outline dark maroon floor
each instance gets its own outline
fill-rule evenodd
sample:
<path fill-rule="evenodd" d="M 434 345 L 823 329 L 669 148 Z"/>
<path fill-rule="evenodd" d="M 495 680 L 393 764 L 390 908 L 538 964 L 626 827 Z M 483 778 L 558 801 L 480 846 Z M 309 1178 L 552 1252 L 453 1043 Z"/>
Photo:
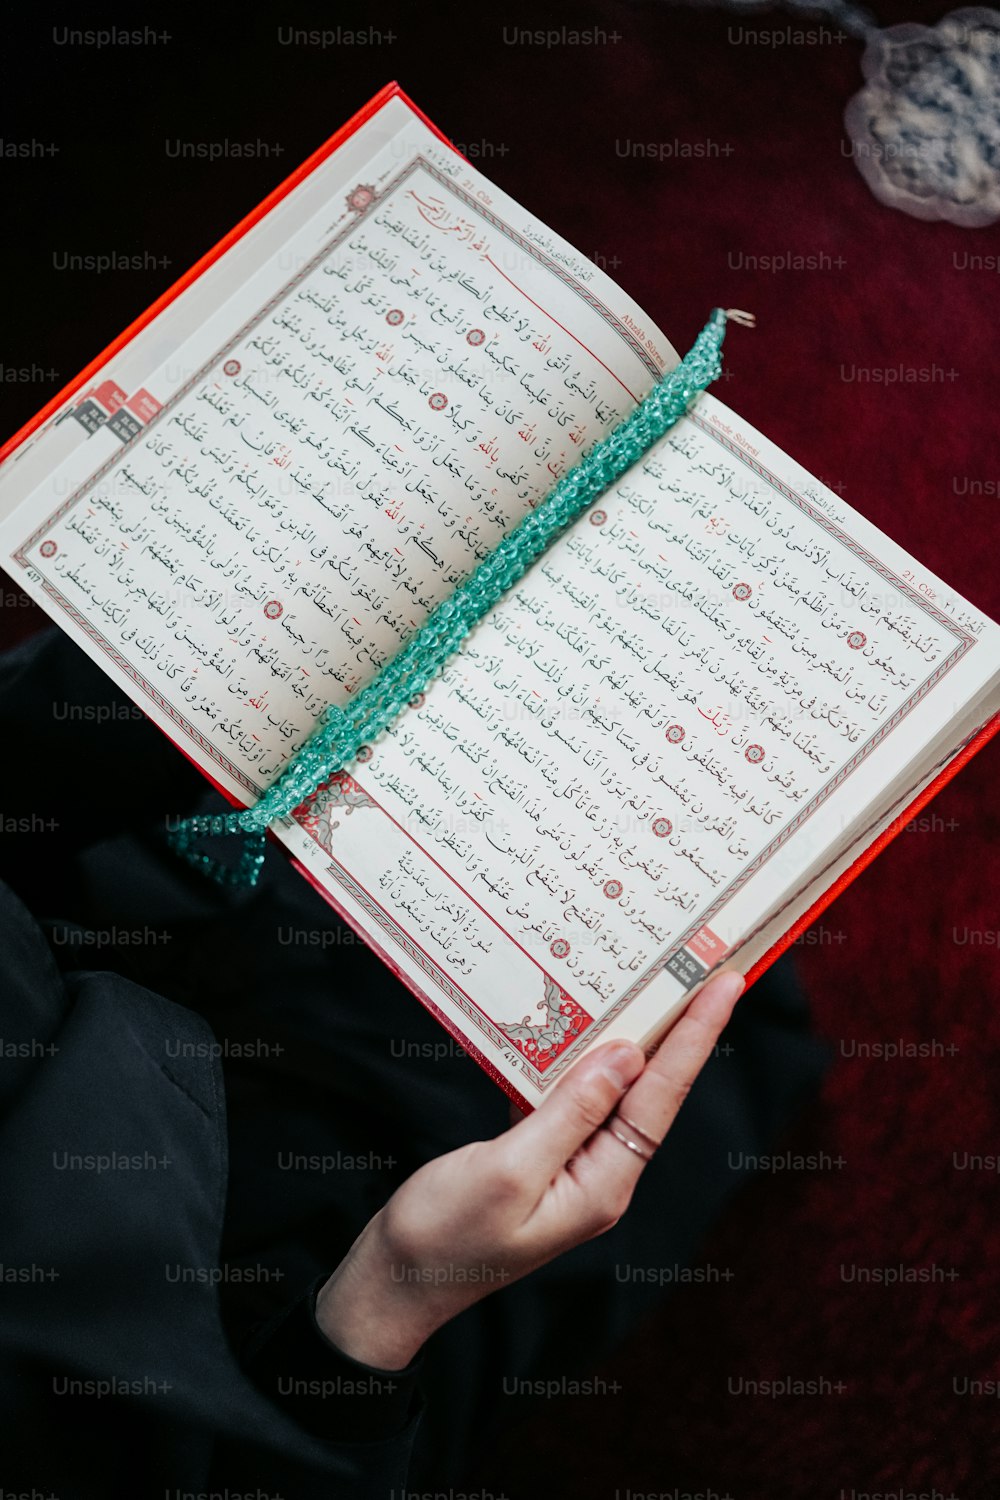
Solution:
<path fill-rule="evenodd" d="M 730 378 L 718 393 L 981 608 L 1000 616 L 1000 460 L 996 416 L 999 275 L 966 267 L 966 255 L 1000 256 L 1000 228 L 970 231 L 912 220 L 876 204 L 847 153 L 841 111 L 860 81 L 858 44 L 749 46 L 744 33 L 801 23 L 776 13 L 755 18 L 651 4 L 574 9 L 572 24 L 602 26 L 609 39 L 595 46 L 508 45 L 504 28 L 571 24 L 558 7 L 387 7 L 335 21 L 394 28 L 393 44 L 328 52 L 275 46 L 271 21 L 187 34 L 179 17 L 171 65 L 184 68 L 183 93 L 156 57 L 118 65 L 54 54 L 26 28 L 27 42 L 56 73 L 54 90 L 23 104 L 29 134 L 59 98 L 78 135 L 41 182 L 3 166 L 23 226 L 7 254 L 10 277 L 34 289 L 11 309 L 5 360 L 73 372 L 350 113 L 393 75 L 490 176 L 613 272 L 683 350 L 716 303 L 753 309 L 759 329 L 729 335 Z M 968 1153 L 1000 1154 L 997 1084 L 1000 872 L 994 743 L 829 911 L 815 938 L 797 949 L 821 1030 L 844 1053 L 863 1042 L 942 1043 L 944 1056 L 836 1060 L 822 1101 L 787 1144 L 846 1158 L 842 1170 L 763 1175 L 734 1206 L 704 1255 L 735 1272 L 732 1281 L 687 1289 L 613 1364 L 628 1396 L 595 1409 L 557 1402 L 501 1456 L 512 1494 L 590 1497 L 675 1489 L 773 1499 L 912 1491 L 971 1500 L 1000 1494 L 1000 1401 L 966 1392 L 966 1380 L 999 1381 L 1000 1174 L 956 1167 Z M 53 249 L 152 248 L 171 257 L 171 270 L 80 286 L 43 268 Z M 228 167 L 164 162 L 163 136 L 216 137 L 283 140 L 282 158 Z M 842 1393 L 776 1398 L 729 1395 L 729 1381 L 742 1377 L 842 1381 Z M 941 1267 L 945 1281 L 889 1287 L 844 1281 L 841 1267 Z M 9 387 L 5 434 L 56 388 Z M 854 370 L 940 371 L 936 378 L 885 387 L 849 378 Z M 818 270 L 748 271 L 745 256 L 817 256 Z M 880 20 L 936 19 L 946 7 L 882 0 Z M 34 611 L 9 605 L 0 618 L 4 641 L 35 627 Z M 703 147 L 693 158 L 673 146 L 661 163 L 631 154 L 630 142 Z M 81 179 L 79 154 L 114 146 L 115 164 Z M 105 98 L 121 130 L 105 129 L 93 98 Z"/>

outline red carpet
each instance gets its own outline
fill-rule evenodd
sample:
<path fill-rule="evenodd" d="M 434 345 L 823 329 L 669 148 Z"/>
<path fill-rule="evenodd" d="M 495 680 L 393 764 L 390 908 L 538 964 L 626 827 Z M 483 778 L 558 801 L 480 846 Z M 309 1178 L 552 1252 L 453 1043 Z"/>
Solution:
<path fill-rule="evenodd" d="M 977 1153 L 998 1162 L 997 1049 L 1000 1038 L 1000 847 L 995 789 L 1000 747 L 992 743 L 831 909 L 796 951 L 820 1029 L 838 1053 L 820 1105 L 786 1144 L 790 1150 L 845 1158 L 843 1168 L 766 1174 L 742 1196 L 705 1250 L 705 1262 L 734 1270 L 733 1280 L 688 1288 L 604 1371 L 625 1389 L 587 1420 L 603 1433 L 596 1446 L 575 1439 L 583 1402 L 549 1403 L 544 1422 L 501 1459 L 512 1494 L 530 1494 L 540 1468 L 557 1491 L 582 1497 L 686 1491 L 778 1500 L 888 1492 L 983 1498 L 1000 1496 L 1000 1403 L 970 1390 L 999 1388 L 1000 1174 L 956 1167 Z M 995 619 L 1000 613 L 995 325 L 999 294 L 996 273 L 964 269 L 967 257 L 1000 251 L 1000 229 L 968 230 L 914 221 L 875 202 L 849 157 L 840 114 L 860 82 L 858 44 L 750 48 L 728 38 L 803 23 L 780 12 L 746 19 L 717 11 L 619 9 L 620 57 L 590 57 L 576 99 L 600 101 L 581 118 L 568 87 L 557 92 L 573 121 L 574 164 L 568 175 L 558 113 L 545 111 L 554 140 L 534 139 L 535 160 L 502 178 L 526 197 L 538 179 L 558 185 L 561 229 L 578 244 L 622 257 L 616 274 L 683 349 L 710 305 L 720 302 L 756 311 L 758 331 L 729 337 L 730 380 L 718 393 Z M 652 162 L 615 155 L 615 141 L 720 143 L 717 157 Z M 828 1381 L 821 1395 L 736 1395 L 740 1381 Z M 929 1056 L 859 1058 L 862 1043 L 932 1043 Z M 747 257 L 814 256 L 815 270 L 745 270 Z M 856 1268 L 899 1268 L 937 1280 L 860 1284 Z M 880 21 L 935 20 L 946 8 L 879 6 Z M 855 371 L 896 367 L 919 372 L 894 384 L 861 383 Z M 500 79 L 488 113 L 508 112 Z"/>
<path fill-rule="evenodd" d="M 103 290 L 91 313 L 106 339 L 391 75 L 499 183 L 606 266 L 684 349 L 716 303 L 754 310 L 757 332 L 732 331 L 727 350 L 732 376 L 717 392 L 978 606 L 998 617 L 997 273 L 967 268 L 967 256 L 1000 253 L 1000 227 L 972 231 L 915 221 L 876 203 L 849 157 L 841 112 L 861 81 L 858 43 L 751 45 L 740 37 L 804 23 L 777 12 L 752 18 L 662 5 L 608 6 L 574 12 L 571 22 L 621 34 L 595 46 L 508 45 L 504 28 L 570 24 L 536 6 L 520 16 L 482 4 L 444 20 L 386 6 L 377 24 L 395 26 L 400 42 L 339 60 L 313 52 L 277 52 L 276 82 L 297 83 L 294 123 L 275 88 L 249 134 L 279 132 L 290 146 L 281 163 L 259 163 L 220 201 L 218 169 L 190 173 L 181 224 L 172 226 L 174 269 L 121 305 Z M 960 1167 L 968 1155 L 1000 1155 L 997 1085 L 1000 865 L 995 787 L 1000 749 L 994 742 L 836 905 L 798 954 L 820 1028 L 839 1052 L 820 1105 L 787 1143 L 790 1149 L 844 1157 L 844 1167 L 765 1174 L 737 1202 L 704 1254 L 734 1279 L 684 1290 L 612 1366 L 625 1393 L 599 1406 L 557 1401 L 496 1460 L 510 1494 L 588 1497 L 683 1492 L 775 1499 L 913 1493 L 970 1500 L 1000 1495 L 1000 1403 L 968 1383 L 1000 1381 L 1000 1173 Z M 10 359 L 52 361 L 67 374 L 95 352 L 99 340 L 52 317 Z M 210 116 L 222 58 L 240 75 L 233 37 L 208 42 L 185 85 L 193 122 Z M 821 1395 L 731 1395 L 740 1379 L 828 1381 Z M 855 1268 L 939 1268 L 943 1281 L 858 1284 Z M 839 1053 L 897 1041 L 942 1045 L 943 1055 L 866 1059 Z M 947 7 L 880 0 L 879 21 L 935 20 Z M 136 233 L 156 245 L 162 206 L 153 192 L 133 204 Z M 754 270 L 752 257 L 812 257 L 812 269 Z M 5 640 L 35 626 L 31 610 L 3 610 Z M 901 371 L 893 384 L 856 372 Z M 635 154 L 635 143 L 654 146 L 662 161 Z"/>

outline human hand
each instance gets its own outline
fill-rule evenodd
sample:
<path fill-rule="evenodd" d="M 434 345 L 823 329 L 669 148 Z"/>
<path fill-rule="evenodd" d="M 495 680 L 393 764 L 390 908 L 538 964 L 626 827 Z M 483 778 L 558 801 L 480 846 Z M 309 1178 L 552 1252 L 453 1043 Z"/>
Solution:
<path fill-rule="evenodd" d="M 539 1108 L 496 1139 L 472 1143 L 429 1162 L 410 1177 L 368 1225 L 317 1296 L 317 1320 L 325 1335 L 349 1356 L 381 1369 L 400 1369 L 408 1365 L 431 1333 L 479 1299 L 614 1226 L 627 1207 L 648 1155 L 666 1134 L 726 1023 L 745 982 L 740 974 L 724 970 L 705 985 L 647 1063 L 638 1045 L 614 1041 L 596 1048 L 568 1071 Z M 631 1147 L 603 1126 L 614 1112 L 616 1130 L 632 1142 Z"/>

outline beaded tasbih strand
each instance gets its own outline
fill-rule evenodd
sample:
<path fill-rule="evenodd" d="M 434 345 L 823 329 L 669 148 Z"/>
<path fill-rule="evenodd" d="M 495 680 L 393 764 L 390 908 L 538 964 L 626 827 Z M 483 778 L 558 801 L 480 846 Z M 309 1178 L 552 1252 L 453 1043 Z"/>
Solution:
<path fill-rule="evenodd" d="M 521 577 L 556 537 L 645 454 L 686 413 L 696 396 L 721 374 L 721 350 L 727 320 L 753 327 L 752 314 L 716 308 L 685 358 L 658 382 L 630 416 L 586 454 L 432 613 L 362 691 L 347 704 L 328 707 L 317 726 L 270 788 L 251 807 L 226 814 L 190 817 L 168 831 L 168 842 L 184 859 L 222 884 L 253 886 L 264 861 L 267 826 L 299 807 L 319 786 L 354 762 L 359 748 L 383 732 L 441 670 L 473 628 Z M 244 835 L 240 861 L 230 867 L 198 848 L 199 839 L 220 834 Z"/>

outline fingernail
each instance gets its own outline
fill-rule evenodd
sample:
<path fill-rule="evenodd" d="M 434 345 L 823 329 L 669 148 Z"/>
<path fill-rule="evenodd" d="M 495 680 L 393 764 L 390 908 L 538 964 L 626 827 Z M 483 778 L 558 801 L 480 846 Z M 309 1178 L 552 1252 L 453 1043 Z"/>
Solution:
<path fill-rule="evenodd" d="M 611 1045 L 602 1056 L 600 1062 L 600 1069 L 619 1091 L 623 1092 L 636 1078 L 642 1070 L 645 1061 L 642 1051 L 634 1044 L 625 1042 Z"/>
<path fill-rule="evenodd" d="M 743 975 L 735 971 L 726 970 L 719 974 L 712 983 L 716 994 L 722 1002 L 734 1004 L 745 988 L 745 979 Z"/>

